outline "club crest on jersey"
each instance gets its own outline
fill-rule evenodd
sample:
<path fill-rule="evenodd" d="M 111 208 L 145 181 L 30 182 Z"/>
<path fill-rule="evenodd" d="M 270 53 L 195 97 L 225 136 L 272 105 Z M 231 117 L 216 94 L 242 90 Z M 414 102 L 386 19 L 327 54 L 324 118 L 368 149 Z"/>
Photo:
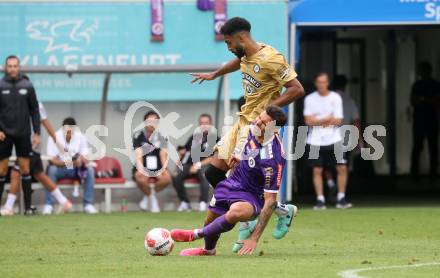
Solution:
<path fill-rule="evenodd" d="M 19 92 L 21 95 L 26 95 L 28 92 L 28 90 L 26 89 L 20 89 Z"/>
<path fill-rule="evenodd" d="M 253 157 L 249 157 L 248 161 L 248 165 L 250 168 L 254 168 L 255 166 L 255 159 Z"/>
<path fill-rule="evenodd" d="M 257 73 L 260 71 L 260 68 L 258 64 L 255 64 L 253 68 L 253 70 L 256 74 Z"/>

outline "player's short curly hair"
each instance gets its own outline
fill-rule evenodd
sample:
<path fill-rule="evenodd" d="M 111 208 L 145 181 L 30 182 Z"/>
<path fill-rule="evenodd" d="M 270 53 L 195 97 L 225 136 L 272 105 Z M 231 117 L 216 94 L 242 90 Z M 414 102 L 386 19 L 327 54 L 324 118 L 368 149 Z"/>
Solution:
<path fill-rule="evenodd" d="M 287 123 L 287 119 L 285 114 L 283 110 L 279 107 L 275 105 L 269 105 L 265 110 L 268 115 L 275 121 L 276 125 L 277 126 L 281 127 L 285 125 Z"/>
<path fill-rule="evenodd" d="M 234 17 L 230 19 L 221 27 L 220 32 L 223 35 L 233 35 L 239 32 L 243 31 L 250 32 L 251 28 L 251 24 L 245 19 L 240 17 Z"/>

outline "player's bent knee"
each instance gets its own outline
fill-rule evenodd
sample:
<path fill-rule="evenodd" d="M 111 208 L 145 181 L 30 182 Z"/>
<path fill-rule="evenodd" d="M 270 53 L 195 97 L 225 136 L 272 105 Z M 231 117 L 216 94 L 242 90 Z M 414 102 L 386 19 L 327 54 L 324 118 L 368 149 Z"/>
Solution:
<path fill-rule="evenodd" d="M 253 209 L 252 205 L 248 204 L 245 205 L 242 205 L 232 206 L 230 210 L 227 213 L 227 220 L 231 223 L 233 223 L 241 221 L 246 221 L 253 217 Z"/>

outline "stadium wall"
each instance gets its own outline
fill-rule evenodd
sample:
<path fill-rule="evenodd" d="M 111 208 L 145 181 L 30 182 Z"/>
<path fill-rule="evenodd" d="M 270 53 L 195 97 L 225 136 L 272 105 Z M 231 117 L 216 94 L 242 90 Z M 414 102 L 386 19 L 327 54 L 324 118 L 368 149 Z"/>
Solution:
<path fill-rule="evenodd" d="M 59 64 L 73 69 L 77 65 L 133 65 L 188 64 L 217 64 L 228 61 L 234 57 L 226 48 L 224 42 L 215 40 L 214 31 L 214 15 L 212 11 L 204 12 L 197 9 L 195 1 L 164 1 L 164 42 L 151 42 L 150 20 L 150 1 L 28 1 L 0 1 L 0 58 L 14 53 L 20 56 L 24 65 L 54 66 Z M 189 85 L 189 77 L 182 75 L 127 75 L 114 77 L 110 85 L 109 101 L 134 101 L 139 99 L 152 101 L 199 100 L 214 100 L 215 94 L 216 84 L 206 84 L 202 88 Z M 256 0 L 248 1 L 230 0 L 228 4 L 227 17 L 240 16 L 247 18 L 252 24 L 254 37 L 258 40 L 272 45 L 287 55 L 287 2 L 278 0 Z M 40 99 L 44 101 L 58 102 L 71 101 L 100 101 L 103 75 L 74 75 L 70 77 L 63 75 L 32 75 Z M 232 74 L 230 95 L 232 99 L 238 99 L 242 94 L 240 74 Z M 210 94 L 201 94 L 206 91 L 214 93 Z"/>

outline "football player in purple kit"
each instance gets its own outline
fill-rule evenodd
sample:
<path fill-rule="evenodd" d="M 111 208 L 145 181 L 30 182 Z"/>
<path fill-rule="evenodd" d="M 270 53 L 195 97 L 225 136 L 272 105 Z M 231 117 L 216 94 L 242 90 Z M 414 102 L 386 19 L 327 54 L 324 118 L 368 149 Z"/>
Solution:
<path fill-rule="evenodd" d="M 249 132 L 245 146 L 239 157 L 233 156 L 230 161 L 233 166 L 232 174 L 215 187 L 213 200 L 211 201 L 205 224 L 203 228 L 192 230 L 171 230 L 171 237 L 178 242 L 190 242 L 204 237 L 205 243 L 204 248 L 192 248 L 183 250 L 179 255 L 183 256 L 204 256 L 215 255 L 215 248 L 221 233 L 227 232 L 233 229 L 236 223 L 249 221 L 259 217 L 258 221 L 250 237 L 242 242 L 242 246 L 239 255 L 252 254 L 277 204 L 277 193 L 281 183 L 282 172 L 285 162 L 281 139 L 275 127 L 283 126 L 286 122 L 286 117 L 282 109 L 277 106 L 271 105 L 266 108 L 256 119 Z"/>

